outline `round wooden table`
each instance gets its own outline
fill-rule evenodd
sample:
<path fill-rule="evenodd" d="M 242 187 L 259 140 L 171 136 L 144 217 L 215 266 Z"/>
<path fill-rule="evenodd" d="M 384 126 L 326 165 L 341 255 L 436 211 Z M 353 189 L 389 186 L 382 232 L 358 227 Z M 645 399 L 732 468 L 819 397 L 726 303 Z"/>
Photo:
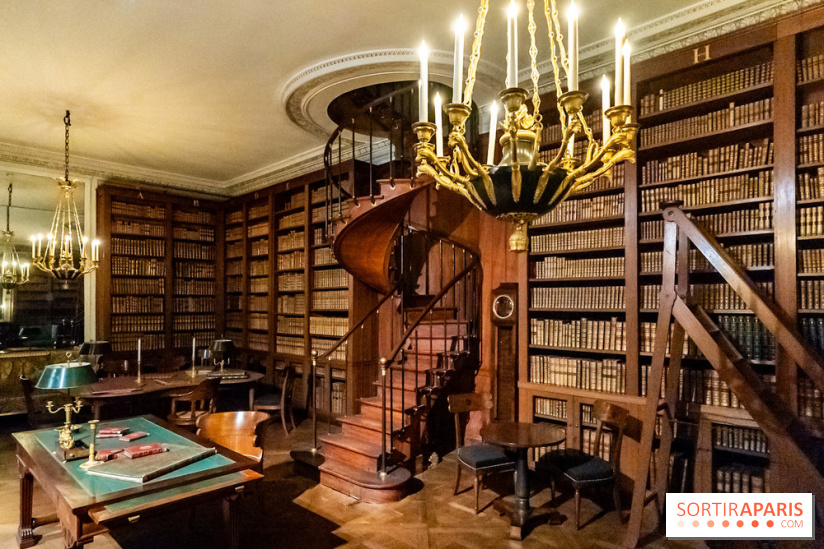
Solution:
<path fill-rule="evenodd" d="M 485 442 L 501 446 L 516 453 L 516 468 L 514 474 L 514 483 L 515 493 L 513 498 L 505 498 L 496 502 L 495 507 L 499 512 L 506 513 L 511 520 L 510 539 L 523 540 L 527 523 L 538 521 L 539 516 L 548 518 L 551 509 L 535 509 L 530 507 L 530 490 L 528 452 L 529 448 L 552 446 L 562 443 L 566 437 L 565 431 L 557 426 L 546 423 L 526 423 L 507 421 L 495 421 L 482 428 L 480 433 Z"/>

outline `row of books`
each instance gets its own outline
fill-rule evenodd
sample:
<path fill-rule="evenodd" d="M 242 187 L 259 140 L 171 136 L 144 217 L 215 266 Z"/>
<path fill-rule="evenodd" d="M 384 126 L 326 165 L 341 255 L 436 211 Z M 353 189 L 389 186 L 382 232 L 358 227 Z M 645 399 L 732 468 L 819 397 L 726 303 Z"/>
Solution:
<path fill-rule="evenodd" d="M 824 198 L 824 167 L 819 167 L 815 174 L 807 172 L 802 172 L 797 174 L 796 183 L 797 195 L 795 200 L 802 200 L 819 199 Z"/>
<path fill-rule="evenodd" d="M 550 280 L 556 278 L 576 278 L 599 277 L 623 277 L 625 273 L 625 257 L 601 257 L 577 259 L 569 259 L 563 256 L 548 256 L 539 261 L 530 262 L 531 271 L 530 277 L 539 280 Z"/>
<path fill-rule="evenodd" d="M 773 230 L 773 202 L 758 203 L 757 208 L 748 208 L 720 213 L 693 216 L 693 220 L 702 225 L 715 235 L 720 235 L 768 230 Z M 641 223 L 641 240 L 663 240 L 664 228 L 664 219 Z"/>
<path fill-rule="evenodd" d="M 213 279 L 215 276 L 215 265 L 207 263 L 193 263 L 175 262 L 175 276 L 185 278 Z"/>
<path fill-rule="evenodd" d="M 824 249 L 818 248 L 816 249 L 806 249 L 798 250 L 799 258 L 798 268 L 800 273 L 819 273 L 824 272 Z"/>
<path fill-rule="evenodd" d="M 567 200 L 563 202 L 554 209 L 535 220 L 531 225 L 536 228 L 545 225 L 590 219 L 596 219 L 624 215 L 624 193 L 611 195 L 599 196 L 578 200 Z"/>
<path fill-rule="evenodd" d="M 278 296 L 277 301 L 277 311 L 281 313 L 296 314 L 304 314 L 305 310 L 305 294 L 295 294 L 293 295 L 286 295 Z"/>
<path fill-rule="evenodd" d="M 241 258 L 243 254 L 243 241 L 236 241 L 234 242 L 227 242 L 225 246 L 225 259 L 232 259 Z"/>
<path fill-rule="evenodd" d="M 256 261 L 250 261 L 248 271 L 249 276 L 255 277 L 260 276 L 268 276 L 270 271 L 269 266 L 269 262 L 265 260 L 258 260 Z"/>
<path fill-rule="evenodd" d="M 722 242 L 721 247 L 737 262 L 746 268 L 759 267 L 774 267 L 774 248 L 773 243 L 731 245 L 725 246 Z M 663 251 L 641 252 L 640 257 L 641 273 L 661 273 L 663 265 Z M 715 271 L 705 256 L 697 249 L 689 249 L 689 266 L 690 272 L 698 272 Z M 824 261 L 824 249 L 821 254 Z M 801 250 L 806 251 L 818 251 L 816 250 Z"/>
<path fill-rule="evenodd" d="M 113 200 L 111 204 L 111 213 L 114 215 L 123 215 L 137 217 L 141 217 L 149 219 L 166 219 L 166 208 L 163 206 L 159 206 L 140 204 L 136 204 Z"/>
<path fill-rule="evenodd" d="M 310 316 L 309 321 L 309 329 L 311 334 L 316 335 L 324 335 L 341 337 L 346 333 L 349 328 L 349 322 L 347 317 L 332 317 Z"/>
<path fill-rule="evenodd" d="M 255 205 L 250 206 L 248 212 L 248 220 L 257 219 L 263 217 L 268 216 L 268 203 L 264 200 L 263 202 Z"/>
<path fill-rule="evenodd" d="M 559 123 L 551 126 L 545 126 L 542 131 L 541 139 L 541 143 L 546 144 L 560 142 L 562 139 L 562 129 Z M 602 130 L 603 120 L 603 116 L 600 109 L 597 109 L 584 116 L 584 120 L 593 132 L 599 132 Z"/>
<path fill-rule="evenodd" d="M 805 104 L 801 106 L 800 128 L 809 128 L 821 125 L 824 125 L 824 101 L 820 101 L 817 103 Z"/>
<path fill-rule="evenodd" d="M 530 236 L 530 251 L 540 253 L 614 247 L 624 246 L 624 226 L 618 226 L 592 230 L 585 230 L 566 233 L 540 234 Z"/>
<path fill-rule="evenodd" d="M 124 256 L 113 256 L 111 259 L 111 275 L 116 276 L 156 276 L 160 277 L 165 276 L 166 272 L 165 260 L 153 258 L 132 258 Z"/>
<path fill-rule="evenodd" d="M 112 333 L 110 337 L 113 352 L 136 351 L 138 338 L 141 340 L 141 350 L 146 351 L 165 349 L 165 336 L 161 334 L 122 333 Z"/>
<path fill-rule="evenodd" d="M 771 361 L 775 360 L 776 343 L 774 337 L 757 317 L 749 315 L 722 315 L 718 316 L 717 323 L 739 350 L 752 360 L 763 361 Z"/>
<path fill-rule="evenodd" d="M 163 313 L 164 309 L 164 303 L 165 299 L 161 297 L 129 295 L 131 296 L 112 296 L 112 314 L 135 313 Z"/>
<path fill-rule="evenodd" d="M 660 89 L 657 93 L 644 94 L 639 102 L 639 110 L 641 116 L 664 110 L 675 108 L 687 104 L 704 101 L 718 96 L 732 93 L 771 82 L 773 77 L 773 64 L 771 60 L 763 63 L 714 76 L 708 79 L 684 85 L 671 90 Z"/>
<path fill-rule="evenodd" d="M 340 189 L 334 186 L 328 187 L 324 185 L 316 189 L 311 192 L 311 201 L 313 204 L 326 201 L 337 200 L 340 198 Z"/>
<path fill-rule="evenodd" d="M 657 323 L 651 322 L 642 322 L 640 325 L 639 342 L 639 349 L 641 353 L 652 354 L 654 351 L 655 338 L 657 330 Z M 700 353 L 692 340 L 685 333 L 683 349 L 681 353 L 682 357 L 699 357 Z M 667 333 L 668 337 L 666 348 L 666 356 L 671 356 L 671 338 L 673 331 L 673 324 Z"/>
<path fill-rule="evenodd" d="M 800 207 L 797 211 L 797 226 L 798 236 L 816 236 L 824 234 L 824 205 L 819 206 L 814 206 Z"/>
<path fill-rule="evenodd" d="M 573 197 L 580 194 L 622 188 L 625 180 L 625 166 L 623 162 L 612 167 L 606 174 L 595 179 L 587 186 L 572 193 Z"/>
<path fill-rule="evenodd" d="M 251 350 L 265 352 L 269 351 L 270 336 L 268 334 L 262 333 L 251 332 L 247 334 L 247 341 L 246 346 Z"/>
<path fill-rule="evenodd" d="M 613 439 L 614 435 L 611 431 L 603 430 L 601 436 L 600 445 L 597 449 L 595 445 L 596 429 L 583 429 L 581 433 L 581 449 L 584 453 L 596 456 L 606 461 L 610 461 L 611 450 L 613 443 Z"/>
<path fill-rule="evenodd" d="M 214 313 L 215 309 L 215 301 L 214 297 L 198 297 L 189 296 L 185 297 L 175 297 L 173 303 L 174 312 L 179 313 Z"/>
<path fill-rule="evenodd" d="M 286 250 L 299 249 L 304 247 L 304 231 L 292 231 L 287 234 L 278 236 L 277 243 L 279 250 Z"/>
<path fill-rule="evenodd" d="M 234 261 L 226 261 L 224 268 L 226 276 L 239 276 L 243 275 L 243 265 L 241 261 L 237 260 L 238 261 L 232 260 Z"/>
<path fill-rule="evenodd" d="M 816 348 L 821 351 L 824 351 L 824 317 L 816 316 L 804 316 L 799 321 L 799 327 L 801 332 L 810 343 Z"/>
<path fill-rule="evenodd" d="M 298 207 L 303 207 L 305 203 L 306 197 L 305 191 L 300 190 L 288 196 L 288 199 L 281 205 L 280 210 L 286 210 Z"/>
<path fill-rule="evenodd" d="M 278 333 L 282 334 L 299 335 L 303 335 L 303 319 L 295 317 L 283 317 L 278 320 L 277 329 Z"/>
<path fill-rule="evenodd" d="M 157 279 L 131 278 L 112 278 L 112 294 L 119 294 L 159 295 L 165 295 L 165 280 L 161 278 Z"/>
<path fill-rule="evenodd" d="M 319 246 L 324 244 L 328 244 L 328 243 L 325 231 L 323 227 L 313 229 L 312 237 L 312 246 Z"/>
<path fill-rule="evenodd" d="M 747 310 L 747 306 L 736 292 L 728 284 L 690 284 L 689 291 L 693 302 L 709 310 Z M 657 309 L 661 290 L 661 285 L 643 285 L 641 289 L 641 309 Z M 772 281 L 755 282 L 757 286 L 769 296 L 774 295 L 774 285 Z"/>
<path fill-rule="evenodd" d="M 227 329 L 235 329 L 242 330 L 244 325 L 244 318 L 243 313 L 239 312 L 227 312 L 225 321 Z"/>
<path fill-rule="evenodd" d="M 164 317 L 161 315 L 133 315 L 129 316 L 116 316 L 111 319 L 111 325 L 112 332 L 134 332 L 138 333 L 147 332 L 162 332 L 164 329 Z"/>
<path fill-rule="evenodd" d="M 298 227 L 302 227 L 305 223 L 306 219 L 305 211 L 299 211 L 297 212 L 285 215 L 279 218 L 278 223 L 278 229 L 281 230 Z"/>
<path fill-rule="evenodd" d="M 802 309 L 820 309 L 824 308 L 824 280 L 818 279 L 814 280 L 798 280 L 798 306 Z"/>
<path fill-rule="evenodd" d="M 228 227 L 225 229 L 224 238 L 227 242 L 238 241 L 243 240 L 243 233 L 242 226 L 236 226 L 234 227 Z"/>
<path fill-rule="evenodd" d="M 197 315 L 175 316 L 173 320 L 173 330 L 179 332 L 204 331 L 208 330 L 213 332 L 215 329 L 215 317 L 213 314 L 203 315 Z"/>
<path fill-rule="evenodd" d="M 268 286 L 269 282 L 267 278 L 254 278 L 249 280 L 249 291 L 252 293 L 268 293 Z"/>
<path fill-rule="evenodd" d="M 197 228 L 189 227 L 175 227 L 173 230 L 173 237 L 178 239 L 191 240 L 205 242 L 215 242 L 215 230 L 211 227 L 201 227 Z"/>
<path fill-rule="evenodd" d="M 337 261 L 332 252 L 331 248 L 323 247 L 324 248 L 319 248 L 314 251 L 314 266 L 319 266 L 336 265 Z"/>
<path fill-rule="evenodd" d="M 305 341 L 303 337 L 282 336 L 278 335 L 275 339 L 275 349 L 277 353 L 302 356 L 305 354 Z"/>
<path fill-rule="evenodd" d="M 317 291 L 312 293 L 312 308 L 315 310 L 348 310 L 349 304 L 348 290 L 334 290 L 330 291 Z"/>
<path fill-rule="evenodd" d="M 343 269 L 328 269 L 328 270 L 313 271 L 313 288 L 330 288 L 347 287 L 349 283 L 349 277 L 347 272 Z"/>
<path fill-rule="evenodd" d="M 769 445 L 767 436 L 761 429 L 721 424 L 713 424 L 713 432 L 714 446 L 720 448 L 726 448 L 736 450 L 743 450 L 765 454 L 769 453 Z"/>
<path fill-rule="evenodd" d="M 824 396 L 821 391 L 810 379 L 805 376 L 799 376 L 798 383 L 798 412 L 800 416 L 815 418 L 824 418 Z"/>
<path fill-rule="evenodd" d="M 213 260 L 216 258 L 216 249 L 214 245 L 207 245 L 183 242 L 174 242 L 174 257 L 180 259 Z"/>
<path fill-rule="evenodd" d="M 278 254 L 277 259 L 277 266 L 278 270 L 295 269 L 300 269 L 304 268 L 304 251 L 297 251 L 286 254 Z"/>
<path fill-rule="evenodd" d="M 264 313 L 255 313 L 253 312 L 248 314 L 248 329 L 253 330 L 257 330 L 264 331 L 268 330 L 268 316 Z"/>
<path fill-rule="evenodd" d="M 567 417 L 567 401 L 563 399 L 559 399 L 543 397 L 535 397 L 533 404 L 533 414 L 557 419 L 566 421 Z"/>
<path fill-rule="evenodd" d="M 173 213 L 173 220 L 177 222 L 193 224 L 214 225 L 215 221 L 214 215 L 210 212 L 206 211 L 199 211 L 193 212 L 181 210 L 175 210 Z"/>
<path fill-rule="evenodd" d="M 278 276 L 278 291 L 302 291 L 304 288 L 304 278 L 302 274 L 283 274 Z"/>
<path fill-rule="evenodd" d="M 318 223 L 326 221 L 328 213 L 333 219 L 341 217 L 345 218 L 349 216 L 350 206 L 350 202 L 336 202 L 321 206 L 312 209 L 311 223 Z"/>
<path fill-rule="evenodd" d="M 269 242 L 268 238 L 264 239 L 255 240 L 250 243 L 250 255 L 253 257 L 267 256 L 269 252 Z"/>
<path fill-rule="evenodd" d="M 769 138 L 753 142 L 739 143 L 710 149 L 698 152 L 691 152 L 648 161 L 641 168 L 641 186 L 690 178 L 718 175 L 737 170 L 772 166 L 774 154 L 774 144 Z"/>
<path fill-rule="evenodd" d="M 268 301 L 269 297 L 265 295 L 252 295 L 248 297 L 249 306 L 249 310 L 259 312 L 268 312 Z"/>
<path fill-rule="evenodd" d="M 191 349 L 192 339 L 194 337 L 198 348 L 208 347 L 215 338 L 215 331 L 197 331 L 186 334 L 188 333 L 176 332 L 173 336 L 173 347 Z"/>
<path fill-rule="evenodd" d="M 247 238 L 253 238 L 267 236 L 269 232 L 269 226 L 268 222 L 264 221 L 247 227 Z"/>
<path fill-rule="evenodd" d="M 682 119 L 677 121 L 641 129 L 639 139 L 642 147 L 683 140 L 688 138 L 711 134 L 744 125 L 771 120 L 773 108 L 773 98 L 768 98 L 754 102 L 741 105 L 731 101 L 728 108 L 703 115 Z"/>
<path fill-rule="evenodd" d="M 641 190 L 642 212 L 652 212 L 659 211 L 661 202 L 678 200 L 683 201 L 683 207 L 688 208 L 732 201 L 763 197 L 771 197 L 773 193 L 773 170 L 766 170 L 752 174 L 744 174 L 686 184 L 681 184 L 671 187 L 659 187 Z"/>
<path fill-rule="evenodd" d="M 137 222 L 120 220 L 114 220 L 112 223 L 111 232 L 112 234 L 160 237 L 165 237 L 165 225 L 141 222 Z"/>
<path fill-rule="evenodd" d="M 750 465 L 736 464 L 719 466 L 716 470 L 716 482 L 715 489 L 716 493 L 764 493 L 770 491 L 769 478 L 770 474 L 768 468 L 758 467 Z"/>
<path fill-rule="evenodd" d="M 558 356 L 536 355 L 530 355 L 530 379 L 531 383 L 544 384 L 603 392 L 621 394 L 625 393 L 626 365 L 623 361 L 615 359 L 596 360 Z"/>
<path fill-rule="evenodd" d="M 698 404 L 734 408 L 740 408 L 741 404 L 737 397 L 720 377 L 717 371 L 711 368 L 706 369 L 686 368 L 681 368 L 679 375 L 678 400 Z M 647 394 L 647 383 L 650 365 L 641 366 L 642 397 Z M 775 375 L 767 374 L 760 374 L 761 380 L 768 386 L 775 386 Z M 665 391 L 666 381 L 666 375 L 665 373 L 661 389 Z"/>
<path fill-rule="evenodd" d="M 175 295 L 197 296 L 215 296 L 215 282 L 210 280 L 186 280 L 176 279 L 174 283 L 174 291 Z"/>
<path fill-rule="evenodd" d="M 560 146 L 549 149 L 540 150 L 538 157 L 539 162 L 549 163 L 558 156 L 561 150 Z M 588 146 L 588 142 L 582 138 L 573 143 L 573 151 L 572 153 L 573 157 L 579 159 L 583 157 Z"/>
<path fill-rule="evenodd" d="M 812 164 L 824 162 L 824 134 L 819 133 L 817 134 L 801 136 L 797 139 L 797 160 L 799 164 Z"/>
<path fill-rule="evenodd" d="M 227 310 L 239 310 L 243 308 L 243 297 L 240 295 L 228 294 L 225 298 L 225 306 Z"/>
<path fill-rule="evenodd" d="M 824 76 L 824 54 L 819 54 L 796 61 L 796 70 L 798 82 L 806 82 L 812 80 L 816 80 Z"/>
<path fill-rule="evenodd" d="M 325 354 L 330 348 L 338 342 L 336 340 L 319 338 L 314 338 L 311 343 L 312 349 L 318 351 L 319 355 Z M 346 360 L 348 341 L 344 341 L 341 345 L 336 348 L 329 356 L 332 360 Z"/>
<path fill-rule="evenodd" d="M 559 287 L 547 288 L 543 287 L 530 289 L 530 303 L 532 308 L 561 309 L 621 309 L 625 308 L 624 286 L 592 286 L 590 287 Z"/>
<path fill-rule="evenodd" d="M 615 316 L 608 320 L 592 320 L 585 318 L 569 321 L 554 319 L 548 319 L 530 318 L 530 344 L 544 346 L 599 350 L 626 351 L 626 343 L 625 322 L 619 320 Z"/>
<path fill-rule="evenodd" d="M 240 210 L 236 210 L 227 212 L 225 222 L 227 225 L 232 224 L 239 224 L 243 222 L 244 215 L 242 209 Z"/>
<path fill-rule="evenodd" d="M 113 237 L 111 241 L 111 253 L 119 255 L 128 255 L 150 257 L 165 257 L 165 241 L 154 239 L 143 239 L 137 240 L 133 239 L 115 238 Z"/>

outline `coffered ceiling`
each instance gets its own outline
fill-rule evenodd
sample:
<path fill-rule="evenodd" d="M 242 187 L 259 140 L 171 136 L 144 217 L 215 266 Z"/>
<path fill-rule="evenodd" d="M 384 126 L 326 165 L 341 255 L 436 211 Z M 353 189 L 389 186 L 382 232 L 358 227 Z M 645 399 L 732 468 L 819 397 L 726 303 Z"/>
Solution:
<path fill-rule="evenodd" d="M 433 78 L 449 84 L 452 40 L 449 27 L 460 11 L 472 21 L 477 9 L 477 0 L 337 0 L 231 0 L 0 0 L 0 170 L 44 176 L 60 174 L 62 167 L 64 110 L 72 110 L 71 146 L 73 176 L 117 177 L 224 195 L 320 166 L 323 135 L 333 126 L 324 112 L 329 101 L 340 93 L 372 82 L 418 78 L 413 49 L 425 38 L 433 50 Z M 634 0 L 578 0 L 581 16 L 582 73 L 608 68 L 611 29 L 619 15 L 629 25 L 639 58 L 797 9 L 818 0 Z M 503 20 L 506 1 L 491 2 L 477 102 L 483 105 L 500 86 L 504 59 Z M 15 188 L 15 195 L 26 192 L 23 180 Z M 539 20 L 539 34 L 545 37 L 545 21 Z M 526 39 L 525 18 L 521 18 L 522 36 Z"/>

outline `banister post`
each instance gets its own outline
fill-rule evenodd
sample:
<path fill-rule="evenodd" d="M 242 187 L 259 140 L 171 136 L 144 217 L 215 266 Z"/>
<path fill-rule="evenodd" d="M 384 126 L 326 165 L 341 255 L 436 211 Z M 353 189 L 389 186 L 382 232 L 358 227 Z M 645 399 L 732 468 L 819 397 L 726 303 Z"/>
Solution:
<path fill-rule="evenodd" d="M 311 449 L 312 454 L 317 454 L 319 450 L 317 436 L 317 418 L 316 379 L 317 371 L 316 373 L 318 352 L 317 350 L 312 350 L 311 353 L 311 393 L 309 396 L 312 400 L 312 417 L 313 439 L 313 445 Z"/>
<path fill-rule="evenodd" d="M 381 461 L 381 469 L 380 473 L 381 477 L 386 476 L 386 454 L 387 450 L 386 441 L 387 434 L 386 429 L 386 399 L 387 383 L 386 379 L 387 369 L 387 359 L 382 357 L 380 361 L 382 381 L 382 432 L 381 442 L 382 446 Z"/>

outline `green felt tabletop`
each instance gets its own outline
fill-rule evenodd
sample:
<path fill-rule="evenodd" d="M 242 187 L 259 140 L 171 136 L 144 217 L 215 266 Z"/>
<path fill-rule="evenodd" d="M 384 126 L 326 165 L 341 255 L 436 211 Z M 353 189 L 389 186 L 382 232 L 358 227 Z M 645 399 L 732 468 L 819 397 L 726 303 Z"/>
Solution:
<path fill-rule="evenodd" d="M 95 439 L 95 450 L 125 448 L 131 446 L 154 442 L 191 447 L 201 447 L 197 443 L 162 427 L 142 417 L 101 422 L 97 428 L 114 427 L 128 427 L 132 433 L 142 431 L 149 433 L 149 436 L 130 442 L 121 441 L 117 438 Z M 103 477 L 87 474 L 80 466 L 86 459 L 80 459 L 63 463 L 52 451 L 57 448 L 58 431 L 50 429 L 44 429 L 34 433 L 35 438 L 47 449 L 51 452 L 55 459 L 87 493 L 96 497 L 134 487 L 134 482 Z M 146 483 L 157 482 L 232 464 L 232 460 L 220 454 L 215 454 L 163 475 Z M 91 441 L 91 433 L 86 423 L 73 433 L 75 440 L 81 440 L 88 445 Z"/>

